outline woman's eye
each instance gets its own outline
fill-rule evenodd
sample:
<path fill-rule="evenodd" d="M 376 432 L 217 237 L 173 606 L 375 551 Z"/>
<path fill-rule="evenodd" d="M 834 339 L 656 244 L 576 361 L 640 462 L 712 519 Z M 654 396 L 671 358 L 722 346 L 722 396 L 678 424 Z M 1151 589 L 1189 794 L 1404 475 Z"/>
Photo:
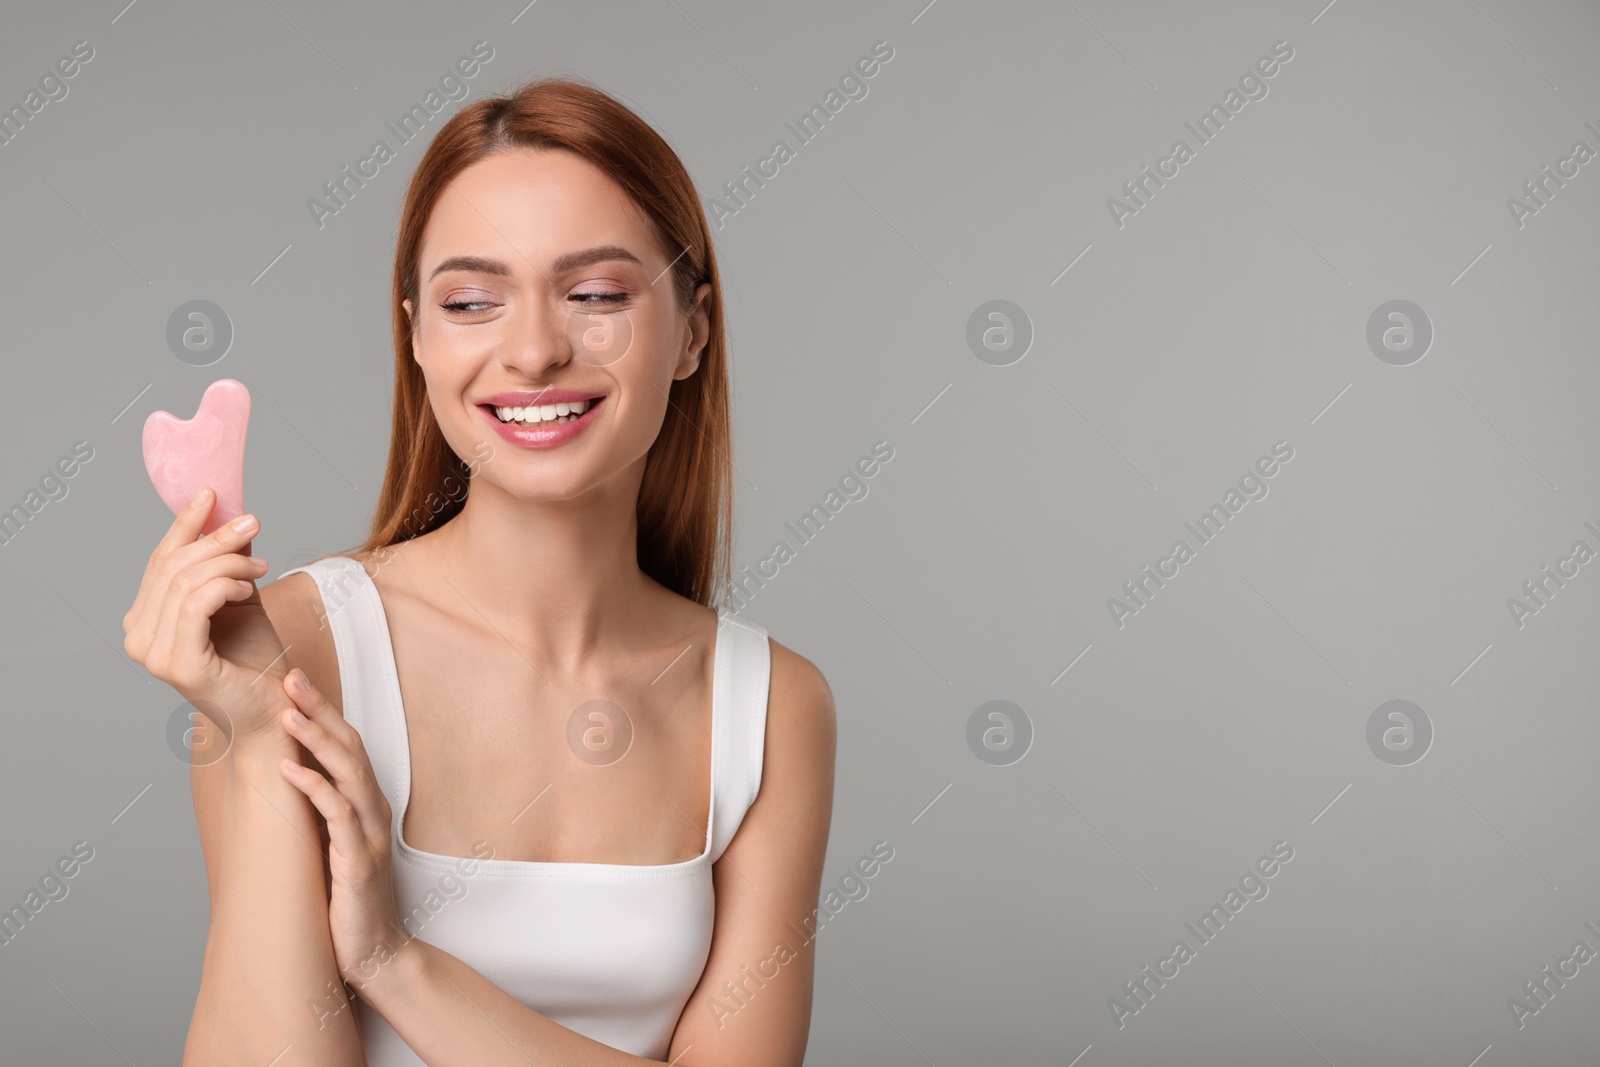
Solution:
<path fill-rule="evenodd" d="M 591 300 L 598 303 L 615 303 L 626 301 L 629 297 L 629 293 L 607 292 L 593 292 L 589 293 L 574 293 L 571 298 L 579 301 L 585 306 L 594 306 Z"/>
<path fill-rule="evenodd" d="M 570 299 L 585 307 L 616 304 L 630 300 L 631 293 L 624 292 L 588 292 L 571 294 Z M 471 314 L 478 313 L 495 306 L 493 301 L 462 300 L 442 302 L 439 306 L 444 309 L 461 314 Z"/>

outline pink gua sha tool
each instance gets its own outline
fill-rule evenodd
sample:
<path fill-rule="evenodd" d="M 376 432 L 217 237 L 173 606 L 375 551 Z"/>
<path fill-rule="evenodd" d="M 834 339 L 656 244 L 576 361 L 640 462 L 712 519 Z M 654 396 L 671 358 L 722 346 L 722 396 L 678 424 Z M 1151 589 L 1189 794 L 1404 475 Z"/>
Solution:
<path fill-rule="evenodd" d="M 251 396 L 242 382 L 221 378 L 206 389 L 194 418 L 183 421 L 164 410 L 151 413 L 144 424 L 142 446 L 146 469 L 160 497 L 176 515 L 189 504 L 202 486 L 211 486 L 217 498 L 201 534 L 209 534 L 243 513 L 243 459 Z"/>

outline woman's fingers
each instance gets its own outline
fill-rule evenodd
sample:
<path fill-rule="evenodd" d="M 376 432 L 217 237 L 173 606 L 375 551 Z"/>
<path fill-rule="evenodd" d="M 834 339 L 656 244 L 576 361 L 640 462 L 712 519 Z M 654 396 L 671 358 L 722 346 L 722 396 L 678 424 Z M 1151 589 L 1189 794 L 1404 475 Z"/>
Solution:
<path fill-rule="evenodd" d="M 287 780 L 307 796 L 324 820 L 328 830 L 330 847 L 352 861 L 360 862 L 362 857 L 370 856 L 367 839 L 354 806 L 327 778 L 291 759 L 285 758 L 280 763 L 280 771 Z"/>
<path fill-rule="evenodd" d="M 200 562 L 226 554 L 240 554 L 249 544 L 259 528 L 259 523 L 255 516 L 246 514 L 189 543 L 169 548 L 153 558 L 147 576 L 151 584 L 151 606 L 155 607 L 158 616 L 167 591 L 184 571 Z"/>
<path fill-rule="evenodd" d="M 215 506 L 215 492 L 208 486 L 203 486 L 189 504 L 176 515 L 172 524 L 152 553 L 152 560 L 195 541 Z"/>
<path fill-rule="evenodd" d="M 148 564 L 133 606 L 123 619 L 124 629 L 129 638 L 124 648 L 138 661 L 153 647 L 165 647 L 166 643 L 159 635 L 174 624 L 176 612 L 170 600 L 174 584 L 189 580 L 191 588 L 200 584 L 205 578 L 184 579 L 185 572 L 199 563 L 228 554 L 236 554 L 248 546 L 259 525 L 254 516 L 246 515 L 194 541 L 211 509 L 212 494 L 208 491 L 201 494 L 204 503 L 186 508 L 175 521 Z M 256 574 L 236 574 L 235 577 L 258 578 L 267 572 L 262 566 Z"/>
<path fill-rule="evenodd" d="M 376 782 L 369 758 L 358 734 L 297 668 L 284 680 L 284 688 L 296 705 L 284 711 L 282 718 L 285 729 L 302 744 L 333 777 L 340 791 L 352 805 L 371 841 L 387 840 L 390 830 L 391 809 Z"/>
<path fill-rule="evenodd" d="M 345 748 L 353 752 L 359 752 L 365 759 L 365 751 L 358 732 L 311 682 L 302 669 L 296 668 L 289 672 L 283 681 L 284 690 L 302 713 L 328 733 Z"/>
<path fill-rule="evenodd" d="M 174 577 L 168 589 L 181 598 L 217 576 L 224 576 L 252 582 L 265 575 L 270 566 L 265 559 L 238 554 L 226 554 L 201 561 L 181 570 Z"/>
<path fill-rule="evenodd" d="M 246 599 L 254 592 L 253 581 L 263 576 L 269 568 L 265 560 L 234 554 L 203 560 L 181 570 L 172 576 L 151 628 L 147 643 L 153 658 L 189 670 L 207 659 L 206 651 L 210 643 L 210 617 L 224 602 Z M 224 587 L 216 582 L 220 578 L 242 581 L 243 594 L 218 597 Z M 194 613 L 207 604 L 210 610 L 198 616 Z"/>
<path fill-rule="evenodd" d="M 173 622 L 165 633 L 158 635 L 158 643 L 150 659 L 160 668 L 159 676 L 181 690 L 192 687 L 203 681 L 202 673 L 211 658 L 205 653 L 210 644 L 211 618 L 225 602 L 246 600 L 254 594 L 254 587 L 250 582 L 220 574 L 181 596 L 170 597 L 176 604 Z"/>
<path fill-rule="evenodd" d="M 258 524 L 253 516 L 243 516 L 232 524 L 226 525 L 199 540 L 169 552 L 152 566 L 154 588 L 146 606 L 157 628 L 171 624 L 174 617 L 169 605 L 173 593 L 185 594 L 212 575 L 201 565 L 231 555 L 241 560 L 254 558 L 240 553 L 256 530 Z M 252 578 L 263 576 L 268 568 L 259 565 L 254 573 L 232 573 L 233 577 Z M 236 529 L 238 523 L 248 521 L 244 529 Z"/>
<path fill-rule="evenodd" d="M 166 554 L 167 565 L 170 573 L 176 572 L 202 560 L 223 554 L 241 552 L 259 531 L 259 521 L 253 514 L 245 514 L 191 543 L 180 546 Z"/>
<path fill-rule="evenodd" d="M 124 632 L 129 635 L 136 629 L 142 617 L 158 612 L 164 594 L 167 576 L 163 563 L 168 555 L 179 548 L 196 540 L 214 505 L 215 497 L 210 487 L 202 487 L 193 500 L 175 516 L 174 520 L 151 553 L 134 602 L 122 621 Z"/>
<path fill-rule="evenodd" d="M 158 607 L 170 578 L 177 552 L 202 540 L 200 532 L 215 506 L 215 493 L 208 487 L 203 487 L 192 501 L 180 511 L 152 552 L 141 583 L 140 594 L 135 606 L 139 607 L 139 601 L 153 599 Z"/>

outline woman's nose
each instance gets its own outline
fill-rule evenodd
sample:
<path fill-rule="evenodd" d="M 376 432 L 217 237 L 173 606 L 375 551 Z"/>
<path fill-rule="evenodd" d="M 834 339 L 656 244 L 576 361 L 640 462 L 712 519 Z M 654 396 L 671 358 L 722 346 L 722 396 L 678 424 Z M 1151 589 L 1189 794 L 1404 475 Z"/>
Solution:
<path fill-rule="evenodd" d="M 562 307 L 537 306 L 531 307 L 525 305 L 511 314 L 508 330 L 499 349 L 499 361 L 506 367 L 517 370 L 530 379 L 541 379 L 551 369 L 571 361 L 573 357 L 569 326 L 570 312 Z"/>

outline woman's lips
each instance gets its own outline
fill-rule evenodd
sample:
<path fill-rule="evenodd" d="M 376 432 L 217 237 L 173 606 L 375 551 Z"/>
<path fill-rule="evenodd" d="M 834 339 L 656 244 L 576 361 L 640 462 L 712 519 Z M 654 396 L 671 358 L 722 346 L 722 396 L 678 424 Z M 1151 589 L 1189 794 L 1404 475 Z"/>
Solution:
<path fill-rule="evenodd" d="M 502 422 L 490 405 L 479 405 L 479 409 L 504 440 L 520 448 L 541 449 L 557 447 L 577 437 L 594 421 L 595 412 L 602 407 L 605 397 L 601 396 L 592 400 L 583 414 L 577 418 L 561 422 L 542 423 L 535 425 Z"/>

